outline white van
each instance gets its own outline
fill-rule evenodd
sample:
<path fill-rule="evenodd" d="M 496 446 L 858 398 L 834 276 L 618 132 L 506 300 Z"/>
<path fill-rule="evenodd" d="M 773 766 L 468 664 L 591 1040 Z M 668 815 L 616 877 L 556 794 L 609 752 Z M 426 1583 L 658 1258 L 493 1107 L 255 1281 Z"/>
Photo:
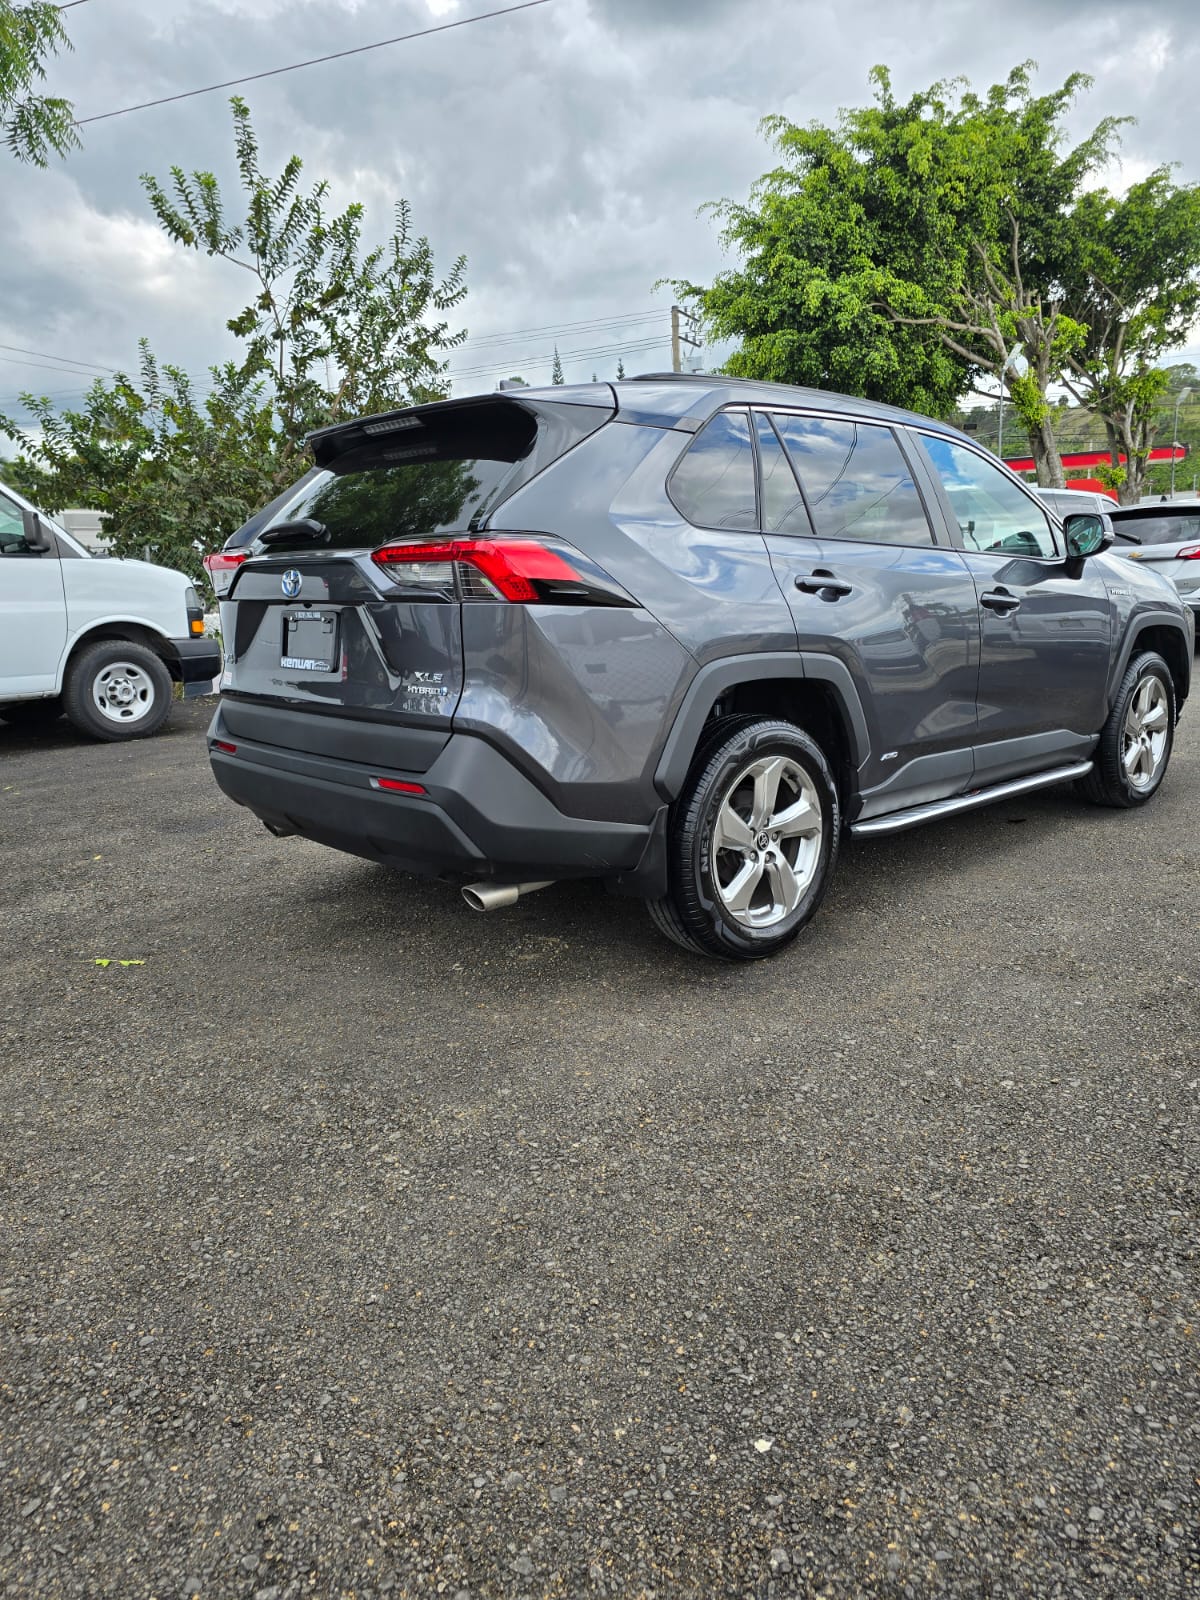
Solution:
<path fill-rule="evenodd" d="M 14 491 L 0 483 L 0 719 L 27 726 L 49 722 L 64 713 L 80 732 L 107 741 L 145 737 L 160 730 L 170 710 L 174 682 L 201 693 L 222 671 L 217 640 L 205 636 L 201 598 L 185 573 L 141 561 L 92 556 L 76 539 Z"/>

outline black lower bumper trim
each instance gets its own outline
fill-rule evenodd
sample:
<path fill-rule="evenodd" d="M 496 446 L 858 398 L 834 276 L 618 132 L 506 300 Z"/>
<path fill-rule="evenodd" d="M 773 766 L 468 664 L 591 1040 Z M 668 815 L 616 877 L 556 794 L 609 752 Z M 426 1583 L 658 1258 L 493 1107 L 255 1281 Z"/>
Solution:
<path fill-rule="evenodd" d="M 184 684 L 214 680 L 222 672 L 222 658 L 219 646 L 212 637 L 198 636 L 165 640 L 168 660 Z"/>
<path fill-rule="evenodd" d="M 455 735 L 425 773 L 411 773 L 245 742 L 225 727 L 219 707 L 210 730 L 210 760 L 221 790 L 275 828 L 422 876 L 464 881 L 474 878 L 520 879 L 615 876 L 635 869 L 643 858 L 651 826 L 579 818 L 563 814 L 497 750 L 471 735 Z M 371 776 L 409 778 L 427 790 L 422 796 L 373 789 Z M 213 747 L 213 739 L 237 745 L 233 754 Z"/>

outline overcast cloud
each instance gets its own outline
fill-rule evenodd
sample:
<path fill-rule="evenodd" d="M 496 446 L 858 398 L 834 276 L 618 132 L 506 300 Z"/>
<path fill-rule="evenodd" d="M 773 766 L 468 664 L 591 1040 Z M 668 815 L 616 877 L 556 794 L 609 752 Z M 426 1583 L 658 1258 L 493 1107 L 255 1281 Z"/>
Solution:
<path fill-rule="evenodd" d="M 765 113 L 824 120 L 868 97 L 868 68 L 886 62 L 899 95 L 958 73 L 982 88 L 1028 56 L 1042 63 L 1037 85 L 1050 89 L 1076 68 L 1096 78 L 1073 118 L 1077 136 L 1109 112 L 1136 116 L 1108 182 L 1118 188 L 1169 161 L 1184 181 L 1200 178 L 1200 139 L 1195 112 L 1200 53 L 1191 0 L 1011 0 L 1001 8 L 966 0 L 865 0 L 841 7 L 795 0 L 555 0 L 534 9 L 246 86 L 268 171 L 299 152 L 311 179 L 328 178 L 337 202 L 364 201 L 370 239 L 386 233 L 394 200 L 406 196 L 442 267 L 466 253 L 470 291 L 460 319 L 474 339 L 555 324 L 562 331 L 465 346 L 453 356 L 457 393 L 489 388 L 509 372 L 546 382 L 556 340 L 569 380 L 612 375 L 620 353 L 630 373 L 669 365 L 669 294 L 652 286 L 663 275 L 705 282 L 724 264 L 715 228 L 697 207 L 721 196 L 741 198 L 771 159 L 757 126 Z M 87 126 L 85 150 L 44 172 L 0 158 L 0 343 L 112 367 L 134 368 L 138 336 L 147 335 L 159 357 L 200 374 L 233 349 L 223 321 L 243 304 L 238 271 L 170 245 L 151 217 L 137 175 L 179 166 L 213 170 L 231 190 L 235 179 L 226 91 Z M 50 67 L 50 90 L 70 97 L 82 117 L 492 9 L 500 0 L 89 0 L 66 13 L 76 50 Z M 0 407 L 15 414 L 17 392 L 28 387 L 71 405 L 87 383 L 79 375 L 30 365 L 0 350 Z M 601 332 L 572 332 L 563 323 L 650 314 Z"/>

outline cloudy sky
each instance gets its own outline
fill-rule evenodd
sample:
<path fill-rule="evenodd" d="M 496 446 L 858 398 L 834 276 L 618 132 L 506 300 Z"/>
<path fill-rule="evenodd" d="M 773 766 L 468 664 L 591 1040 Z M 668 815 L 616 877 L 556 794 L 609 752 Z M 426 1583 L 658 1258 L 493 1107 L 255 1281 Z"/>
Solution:
<path fill-rule="evenodd" d="M 547 382 L 555 342 L 569 379 L 611 375 L 620 354 L 629 373 L 669 366 L 669 292 L 652 287 L 662 275 L 707 281 L 724 261 L 712 221 L 696 214 L 704 200 L 743 196 L 770 159 L 757 127 L 765 113 L 824 120 L 868 97 L 868 68 L 886 62 L 899 95 L 957 73 L 984 87 L 1027 56 L 1040 62 L 1039 87 L 1052 87 L 1077 68 L 1096 79 L 1073 117 L 1077 135 L 1111 112 L 1136 116 L 1108 182 L 1119 188 L 1163 162 L 1177 163 L 1180 180 L 1200 179 L 1200 39 L 1189 0 L 856 0 L 837 6 L 804 0 L 549 0 L 541 6 L 245 86 L 269 171 L 297 152 L 311 178 L 328 178 L 336 202 L 364 201 L 369 239 L 386 234 L 394 200 L 406 196 L 441 265 L 466 254 L 470 295 L 461 312 L 472 341 L 454 354 L 455 393 L 489 388 L 510 372 Z M 0 365 L 0 409 L 17 415 L 16 395 L 28 387 L 70 406 L 87 384 L 81 370 L 135 366 L 137 337 L 198 376 L 233 349 L 223 321 L 243 304 L 238 269 L 174 247 L 153 221 L 137 178 L 145 170 L 164 177 L 172 164 L 210 170 L 233 188 L 232 142 L 226 90 L 87 125 L 84 150 L 45 172 L 20 166 L 0 152 L 0 339 Z M 75 51 L 50 65 L 49 90 L 70 97 L 81 118 L 488 11 L 512 0 L 85 0 L 65 12 Z"/>

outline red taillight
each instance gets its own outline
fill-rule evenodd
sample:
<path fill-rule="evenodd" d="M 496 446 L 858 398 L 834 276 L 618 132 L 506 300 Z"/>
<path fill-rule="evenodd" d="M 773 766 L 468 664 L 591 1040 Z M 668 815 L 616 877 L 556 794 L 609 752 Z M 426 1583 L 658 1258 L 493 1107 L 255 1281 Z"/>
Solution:
<path fill-rule="evenodd" d="M 1200 560 L 1200 545 L 1179 550 L 1176 554 L 1175 559 L 1184 560 Z"/>
<path fill-rule="evenodd" d="M 237 551 L 229 552 L 221 551 L 203 556 L 202 563 L 218 596 L 222 597 L 228 592 L 235 572 L 248 557 L 249 551 Z"/>
<path fill-rule="evenodd" d="M 213 748 L 222 752 L 230 754 L 236 753 L 237 747 L 235 744 L 220 740 L 213 740 L 212 743 Z"/>
<path fill-rule="evenodd" d="M 388 778 L 372 777 L 370 780 L 371 786 L 377 789 L 415 795 L 425 795 L 427 791 L 422 785 Z"/>
<path fill-rule="evenodd" d="M 583 580 L 561 555 L 534 540 L 498 540 L 478 539 L 396 544 L 372 552 L 372 560 L 383 569 L 461 563 L 481 574 L 494 592 L 494 597 L 514 602 L 533 602 L 539 599 L 536 582 L 581 584 Z M 396 570 L 397 581 L 404 581 L 404 574 Z"/>

